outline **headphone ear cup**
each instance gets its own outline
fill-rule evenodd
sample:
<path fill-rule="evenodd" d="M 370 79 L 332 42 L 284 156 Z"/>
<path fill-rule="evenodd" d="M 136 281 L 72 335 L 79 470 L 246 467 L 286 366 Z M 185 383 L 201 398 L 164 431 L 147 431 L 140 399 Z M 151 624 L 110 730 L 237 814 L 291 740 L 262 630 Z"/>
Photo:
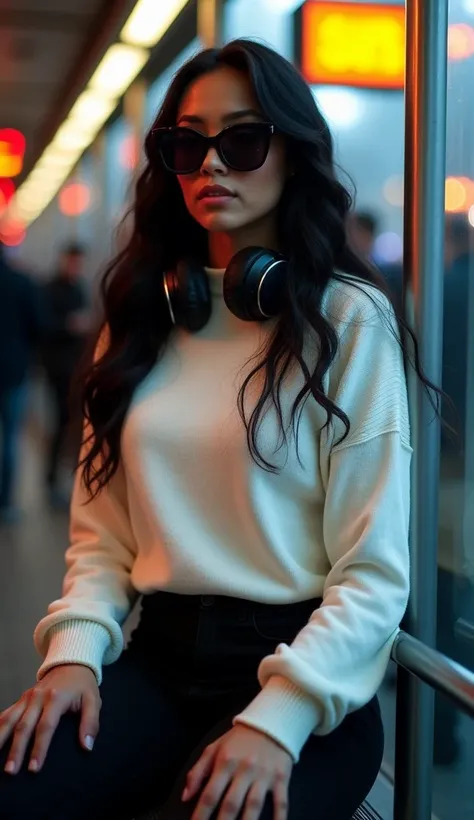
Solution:
<path fill-rule="evenodd" d="M 223 292 L 225 302 L 229 310 L 238 318 L 244 321 L 263 321 L 277 316 L 281 309 L 287 268 L 287 263 L 281 255 L 268 249 L 256 247 L 249 247 L 237 252 L 230 261 L 224 277 Z"/>
<path fill-rule="evenodd" d="M 200 265 L 185 260 L 178 262 L 176 269 L 165 274 L 165 288 L 168 293 L 170 309 L 174 323 L 192 333 L 200 330 L 208 323 L 212 309 L 212 300 L 208 278 L 206 272 Z"/>

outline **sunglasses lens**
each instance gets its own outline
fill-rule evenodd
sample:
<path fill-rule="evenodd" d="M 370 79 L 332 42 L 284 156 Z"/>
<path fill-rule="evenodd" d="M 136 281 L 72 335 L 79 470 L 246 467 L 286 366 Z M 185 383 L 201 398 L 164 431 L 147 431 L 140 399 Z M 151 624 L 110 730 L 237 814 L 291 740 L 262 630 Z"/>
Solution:
<path fill-rule="evenodd" d="M 266 159 L 270 145 L 272 126 L 265 123 L 250 123 L 235 125 L 227 128 L 213 140 L 187 127 L 178 127 L 173 129 L 160 131 L 159 146 L 162 159 L 166 167 L 175 174 L 181 175 L 196 172 L 202 165 L 208 152 L 210 142 L 214 142 L 222 160 L 230 167 L 238 171 L 252 171 L 262 166 Z"/>
<path fill-rule="evenodd" d="M 250 123 L 231 127 L 224 132 L 221 142 L 221 148 L 223 157 L 230 167 L 239 171 L 252 171 L 262 166 L 266 159 L 270 145 L 271 129 L 265 124 Z"/>
<path fill-rule="evenodd" d="M 184 174 L 191 173 L 199 169 L 203 162 L 207 152 L 207 148 L 206 141 L 199 134 L 186 128 L 176 128 L 175 130 L 163 134 L 161 139 L 160 148 L 163 160 L 168 169 L 177 174 Z"/>

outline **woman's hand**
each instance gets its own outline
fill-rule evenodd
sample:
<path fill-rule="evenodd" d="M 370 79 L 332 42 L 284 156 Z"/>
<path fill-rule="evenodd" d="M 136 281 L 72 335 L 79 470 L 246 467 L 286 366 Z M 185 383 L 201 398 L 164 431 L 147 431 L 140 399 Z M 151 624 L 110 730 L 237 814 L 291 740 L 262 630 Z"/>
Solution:
<path fill-rule="evenodd" d="M 99 716 L 101 701 L 95 674 L 87 667 L 73 664 L 55 667 L 47 673 L 45 677 L 32 688 L 26 691 L 15 704 L 0 714 L 0 749 L 4 746 L 7 740 L 13 735 L 13 739 L 5 771 L 10 774 L 16 774 L 21 768 L 29 742 L 34 732 L 35 741 L 29 763 L 29 771 L 38 772 L 44 763 L 52 738 L 61 718 L 67 711 L 82 712 L 79 733 L 79 738 L 84 749 L 91 750 L 99 729 Z"/>
<path fill-rule="evenodd" d="M 258 731 L 242 725 L 237 725 L 217 741 L 208 746 L 197 763 L 188 774 L 187 783 L 182 800 L 190 800 L 198 793 L 206 779 L 208 780 L 191 820 L 208 820 L 220 804 L 219 820 L 234 820 L 243 811 L 242 820 L 259 820 L 268 791 L 273 793 L 274 820 L 286 820 L 288 805 L 288 787 L 293 764 L 290 754 L 269 737 Z"/>

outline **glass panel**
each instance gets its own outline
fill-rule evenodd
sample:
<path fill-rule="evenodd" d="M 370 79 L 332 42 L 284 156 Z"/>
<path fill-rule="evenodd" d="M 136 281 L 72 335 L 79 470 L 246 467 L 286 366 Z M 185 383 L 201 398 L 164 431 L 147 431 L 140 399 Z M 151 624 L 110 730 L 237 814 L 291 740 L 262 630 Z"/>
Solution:
<path fill-rule="evenodd" d="M 474 82 L 474 3 L 463 0 L 451 0 L 449 11 L 450 28 L 448 78 L 447 173 L 446 204 L 443 363 L 443 388 L 453 403 L 444 402 L 444 417 L 455 430 L 455 434 L 444 431 L 442 436 L 439 493 L 438 596 L 437 648 L 474 671 L 474 542 L 472 537 L 474 517 L 474 228 L 474 156 L 472 148 L 474 133 L 474 111 L 472 105 L 472 89 Z M 434 813 L 442 820 L 463 820 L 474 815 L 474 789 L 472 778 L 474 767 L 474 722 L 463 716 L 443 697 L 437 695 L 435 715 L 435 748 Z"/>

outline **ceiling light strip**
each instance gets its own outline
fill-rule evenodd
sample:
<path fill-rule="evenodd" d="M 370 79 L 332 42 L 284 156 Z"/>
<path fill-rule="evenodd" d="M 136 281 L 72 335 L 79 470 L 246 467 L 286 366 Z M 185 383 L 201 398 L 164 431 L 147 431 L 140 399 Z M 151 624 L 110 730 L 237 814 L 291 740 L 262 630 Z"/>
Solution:
<path fill-rule="evenodd" d="M 93 143 L 101 129 L 108 120 L 123 96 L 149 59 L 150 49 L 156 45 L 186 5 L 189 0 L 167 0 L 166 4 L 154 0 L 138 0 L 120 35 L 120 41 L 110 46 L 97 67 L 86 88 L 78 97 L 66 118 L 26 179 L 18 189 L 9 206 L 9 211 L 14 219 L 20 219 L 29 224 L 39 217 L 68 178 L 85 150 Z"/>

